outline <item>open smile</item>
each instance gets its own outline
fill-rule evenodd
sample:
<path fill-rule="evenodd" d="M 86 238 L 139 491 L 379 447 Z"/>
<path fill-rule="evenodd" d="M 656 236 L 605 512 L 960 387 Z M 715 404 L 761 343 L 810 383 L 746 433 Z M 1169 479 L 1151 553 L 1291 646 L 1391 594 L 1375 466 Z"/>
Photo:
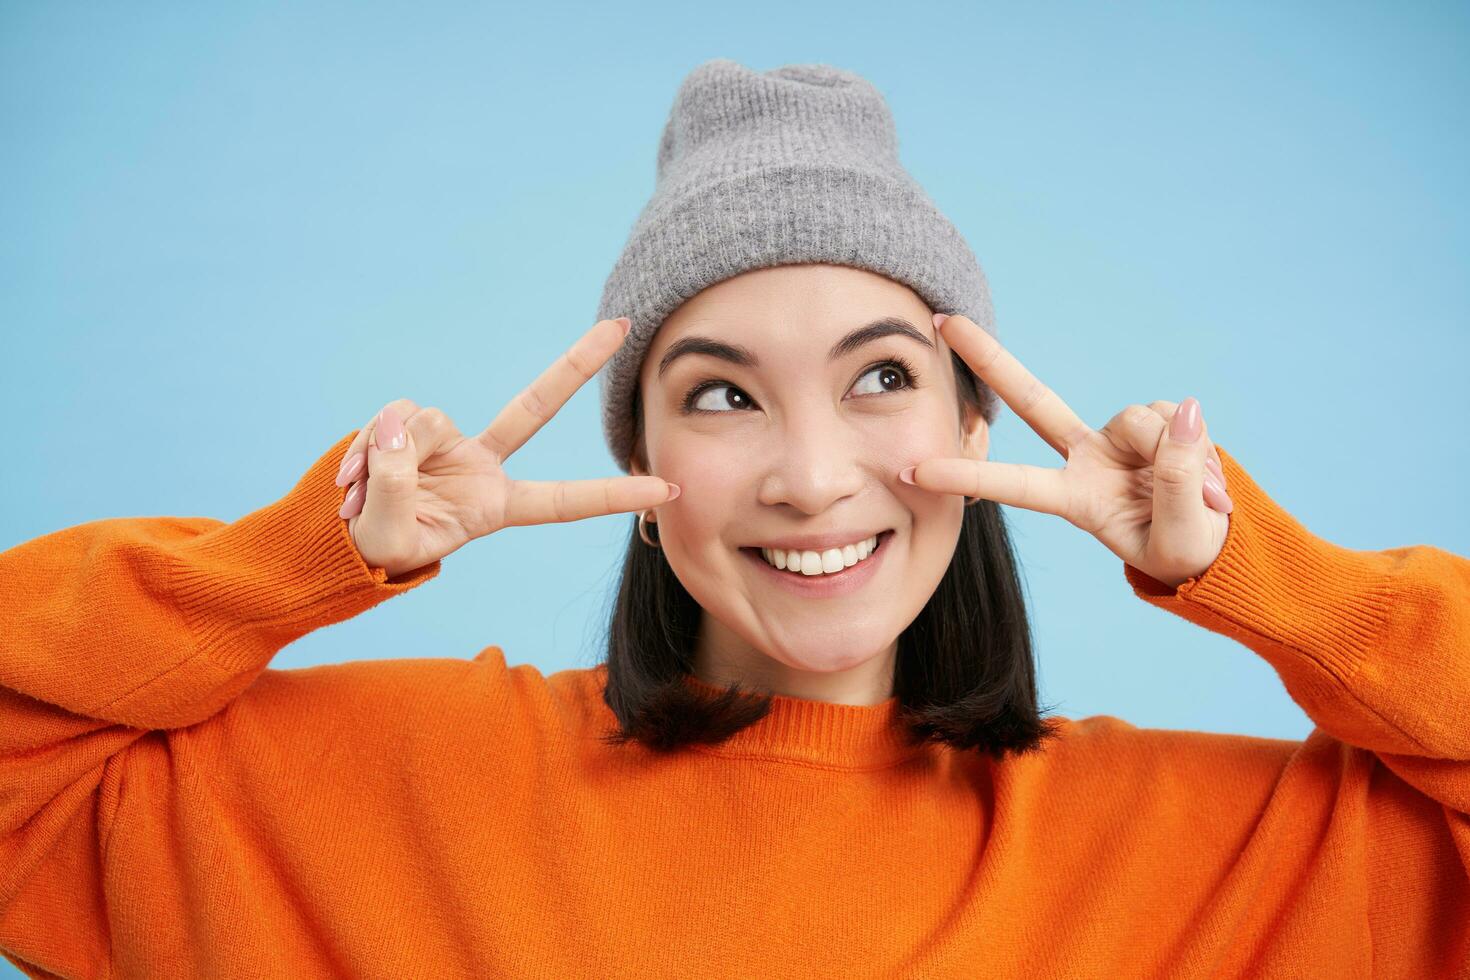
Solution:
<path fill-rule="evenodd" d="M 763 580 L 798 595 L 810 598 L 826 598 L 844 595 L 859 590 L 876 575 L 888 550 L 887 544 L 896 532 L 891 528 L 878 534 L 876 547 L 868 557 L 836 572 L 807 575 L 800 572 L 778 569 L 765 560 L 758 548 L 743 547 L 739 549 L 756 567 Z"/>

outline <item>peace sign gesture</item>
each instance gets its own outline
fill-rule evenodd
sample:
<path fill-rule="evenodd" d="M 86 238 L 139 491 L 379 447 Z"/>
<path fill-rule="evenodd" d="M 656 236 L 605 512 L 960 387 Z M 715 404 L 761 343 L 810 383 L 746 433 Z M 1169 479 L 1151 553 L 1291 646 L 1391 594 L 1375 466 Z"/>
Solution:
<path fill-rule="evenodd" d="M 935 323 L 946 341 L 981 379 L 1066 461 L 1061 469 L 960 458 L 930 458 L 908 471 L 914 484 L 928 490 L 979 497 L 1059 516 L 1091 534 L 1125 562 L 1171 588 L 1203 572 L 1223 549 L 1232 504 L 1226 495 L 1218 455 L 1208 439 L 1196 399 L 1127 406 L 1097 432 L 1085 424 L 1057 394 L 1042 383 L 992 336 L 964 316 L 935 314 Z"/>
<path fill-rule="evenodd" d="M 339 486 L 349 486 L 339 516 L 348 520 L 349 534 L 368 566 L 385 568 L 390 578 L 438 560 L 470 541 L 505 527 L 561 522 L 655 507 L 678 496 L 678 487 L 650 474 L 567 481 L 511 480 L 502 463 L 549 421 L 582 385 L 591 379 L 626 339 L 627 319 L 600 321 L 514 398 L 482 432 L 465 437 L 442 411 L 403 398 L 385 405 L 351 442 L 336 480 Z"/>

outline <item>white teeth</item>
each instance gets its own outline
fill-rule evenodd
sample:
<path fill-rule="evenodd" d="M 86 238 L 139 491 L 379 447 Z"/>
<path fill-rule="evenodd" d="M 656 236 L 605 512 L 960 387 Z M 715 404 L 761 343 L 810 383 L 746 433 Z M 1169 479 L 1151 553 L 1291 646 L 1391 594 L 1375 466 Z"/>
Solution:
<path fill-rule="evenodd" d="M 874 535 L 857 543 L 821 551 L 790 551 L 763 548 L 759 550 L 764 559 L 778 569 L 788 570 L 810 576 L 840 571 L 868 557 L 876 547 L 878 536 Z"/>

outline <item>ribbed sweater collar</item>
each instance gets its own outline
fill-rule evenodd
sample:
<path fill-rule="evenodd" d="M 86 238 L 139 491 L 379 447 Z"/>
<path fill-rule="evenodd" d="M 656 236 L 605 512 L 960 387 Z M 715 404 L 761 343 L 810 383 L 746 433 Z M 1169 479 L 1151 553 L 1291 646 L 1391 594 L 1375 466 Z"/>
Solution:
<path fill-rule="evenodd" d="M 899 715 L 899 700 L 897 695 L 871 706 L 841 704 L 774 694 L 769 714 L 716 745 L 690 746 L 703 752 L 732 757 L 773 759 L 834 768 L 862 769 L 885 768 L 925 750 L 926 745 L 908 745 Z M 706 695 L 719 695 L 723 690 L 686 673 L 685 682 Z"/>

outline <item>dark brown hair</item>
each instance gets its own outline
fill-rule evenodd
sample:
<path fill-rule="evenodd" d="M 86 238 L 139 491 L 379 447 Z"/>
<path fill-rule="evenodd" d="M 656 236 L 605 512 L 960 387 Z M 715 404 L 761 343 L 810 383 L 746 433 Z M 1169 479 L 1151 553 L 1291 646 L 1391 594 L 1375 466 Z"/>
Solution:
<path fill-rule="evenodd" d="M 919 615 L 899 636 L 893 689 L 912 743 L 931 741 L 1001 756 L 1037 750 L 1056 730 L 1051 719 L 1043 718 L 1037 701 L 1036 674 L 1029 623 L 1018 570 L 1003 514 L 995 502 L 982 499 L 966 508 L 956 548 L 947 571 Z M 672 751 L 691 743 L 717 743 L 763 717 L 770 708 L 770 695 L 731 685 L 716 698 L 706 697 L 682 680 L 691 670 L 702 609 L 677 578 L 664 556 L 640 538 L 635 514 L 609 626 L 604 699 L 620 725 L 603 739 L 611 745 L 637 741 L 658 752 Z M 990 417 L 995 395 L 952 350 L 962 422 L 980 413 Z M 642 414 L 635 397 L 636 443 L 642 461 Z"/>

